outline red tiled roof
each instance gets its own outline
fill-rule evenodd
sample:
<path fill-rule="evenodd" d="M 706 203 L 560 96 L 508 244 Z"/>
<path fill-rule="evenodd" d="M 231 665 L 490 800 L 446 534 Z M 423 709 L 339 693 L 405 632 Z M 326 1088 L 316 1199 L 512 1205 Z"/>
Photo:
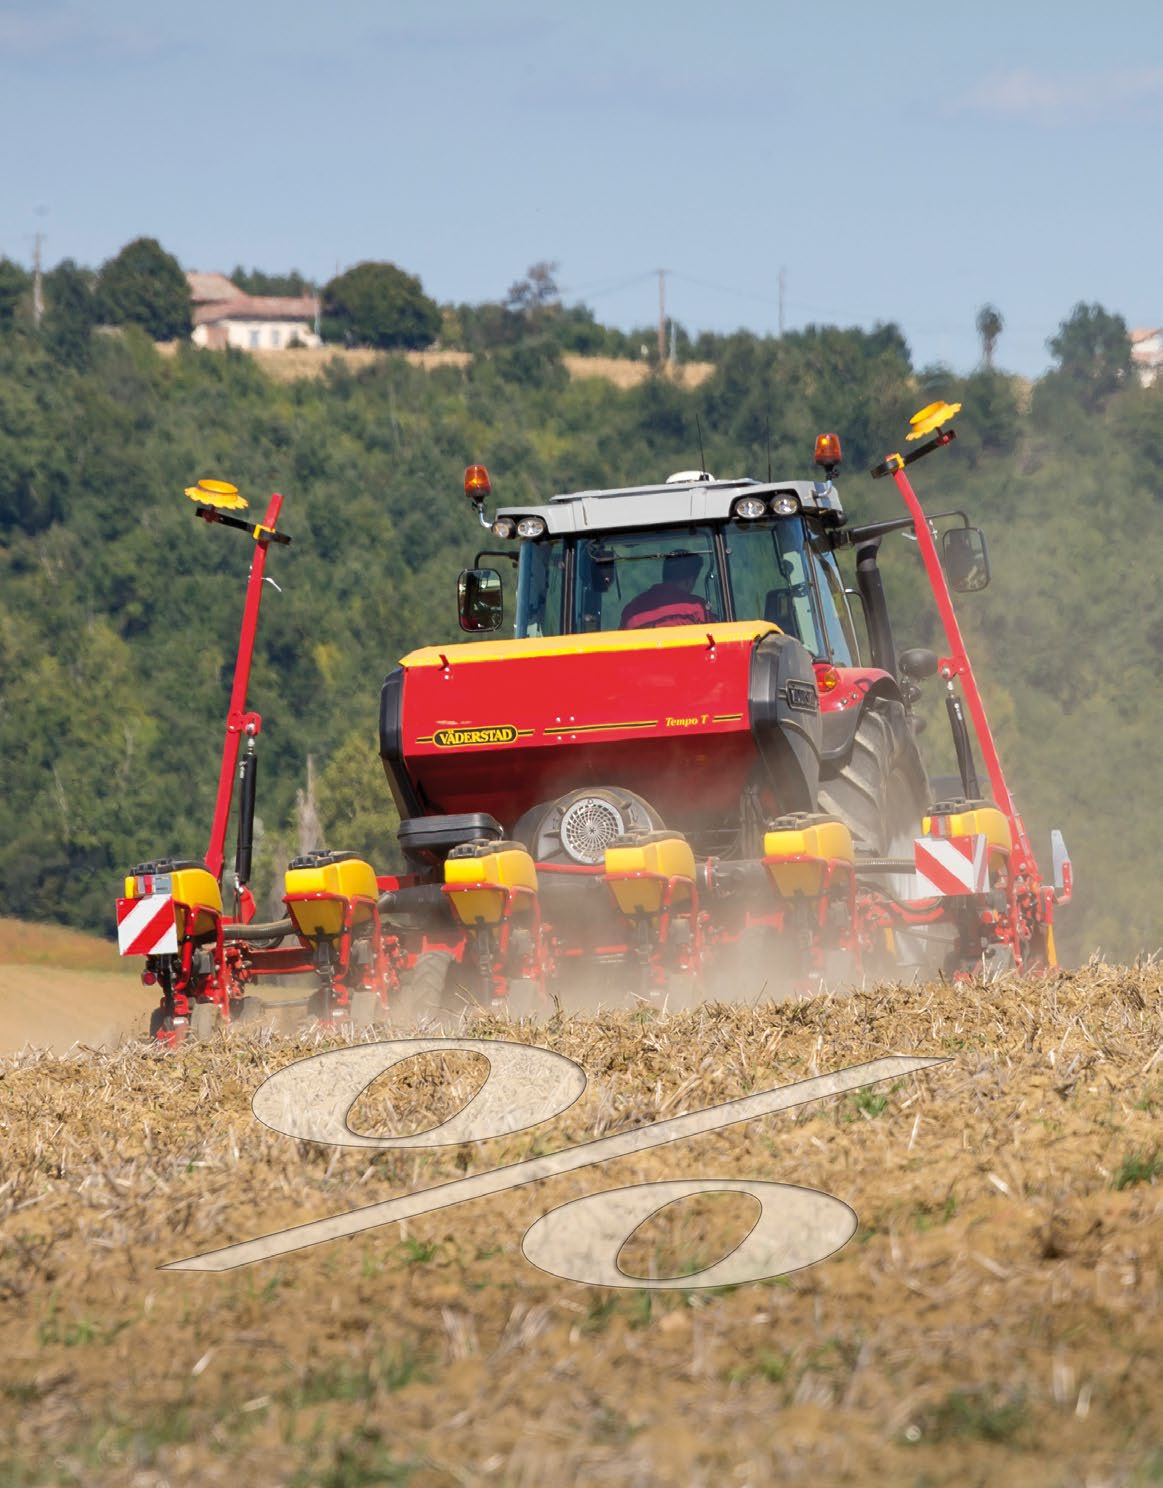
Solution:
<path fill-rule="evenodd" d="M 286 297 L 242 295 L 236 292 L 233 298 L 195 306 L 193 319 L 196 325 L 216 323 L 227 320 L 284 320 L 313 321 L 317 313 L 319 302 L 315 297 Z"/>
<path fill-rule="evenodd" d="M 236 298 L 242 293 L 236 285 L 220 272 L 186 272 L 186 278 L 190 288 L 191 299 L 195 305 L 213 302 L 221 302 Z"/>

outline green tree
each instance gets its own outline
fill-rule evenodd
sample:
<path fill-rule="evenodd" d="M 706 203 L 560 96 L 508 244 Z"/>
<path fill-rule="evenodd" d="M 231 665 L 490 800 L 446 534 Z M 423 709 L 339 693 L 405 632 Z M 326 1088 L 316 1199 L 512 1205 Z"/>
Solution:
<path fill-rule="evenodd" d="M 497 350 L 494 354 L 494 361 L 501 376 L 507 381 L 512 381 L 531 387 L 551 387 L 560 389 L 569 379 L 563 363 L 559 347 L 548 338 L 540 337 Z"/>
<path fill-rule="evenodd" d="M 67 503 L 70 466 L 73 460 L 63 424 L 64 403 L 60 380 L 36 343 L 22 345 L 24 338 L 12 337 L 4 345 L 4 353 L 0 358 L 0 541 L 7 542 L 14 530 L 30 534 L 42 532 L 64 516 Z"/>
<path fill-rule="evenodd" d="M 441 317 L 438 305 L 423 293 L 420 279 L 387 262 L 363 262 L 329 282 L 323 289 L 323 339 L 386 349 L 397 348 L 418 349 L 430 345 L 440 331 Z"/>
<path fill-rule="evenodd" d="M 125 870 L 146 858 L 205 851 L 251 543 L 198 521 L 181 490 L 202 474 L 234 479 L 261 517 L 267 491 L 283 490 L 292 548 L 272 550 L 269 569 L 282 591 L 266 588 L 247 705 L 263 715 L 259 802 L 266 879 L 282 892 L 276 844 L 293 854 L 295 794 L 308 755 L 321 761 L 318 800 L 328 845 L 362 852 L 382 872 L 393 863 L 393 812 L 376 753 L 377 696 L 381 677 L 413 646 L 456 642 L 455 573 L 486 541 L 459 491 L 465 464 L 484 460 L 502 505 L 538 504 L 557 491 L 643 483 L 700 463 L 697 414 L 710 468 L 721 476 L 765 474 L 769 444 L 775 478 L 810 477 L 813 436 L 833 428 L 845 443 L 840 495 L 854 525 L 902 514 L 893 484 L 863 474 L 902 438 L 908 415 L 935 396 L 965 403 L 954 446 L 921 465 L 915 484 L 929 512 L 963 509 L 989 531 L 994 584 L 984 594 L 956 596 L 957 610 L 1008 773 L 1044 868 L 1048 828 L 1062 826 L 1075 856 L 1077 891 L 1056 927 L 1068 964 L 1099 945 L 1111 956 L 1130 956 L 1163 940 L 1163 848 L 1149 810 L 1163 732 L 1163 693 L 1154 685 L 1163 651 L 1163 602 L 1155 556 L 1163 539 L 1163 500 L 1151 499 L 1163 468 L 1163 385 L 1142 389 L 1130 377 L 1094 412 L 1065 396 L 1059 370 L 1033 388 L 1059 390 L 1052 438 L 1028 413 L 1024 383 L 983 369 L 966 378 L 912 367 L 900 332 L 820 326 L 775 339 L 741 333 L 707 341 L 720 363 L 715 377 L 690 392 L 658 378 L 635 390 L 562 375 L 551 359 L 571 309 L 536 336 L 504 306 L 456 308 L 462 327 L 515 324 L 517 356 L 481 355 L 467 367 L 423 371 L 394 356 L 367 370 L 276 383 L 245 355 L 160 357 L 143 330 L 90 338 L 87 364 L 54 356 L 47 332 L 57 296 L 46 278 L 44 335 L 30 335 L 26 274 L 21 271 L 20 333 L 0 334 L 0 877 L 7 913 L 66 919 L 112 933 L 112 901 Z M 881 548 L 898 645 L 945 645 L 914 542 L 892 533 Z M 926 684 L 924 753 L 932 774 L 956 770 L 939 686 Z M 586 316 L 575 323 L 588 334 L 619 335 Z"/>
<path fill-rule="evenodd" d="M 525 328 L 522 316 L 496 302 L 487 302 L 479 305 L 459 305 L 451 308 L 457 334 L 456 345 L 461 349 L 474 353 L 492 350 L 499 347 L 516 345 L 523 337 Z"/>
<path fill-rule="evenodd" d="M 560 295 L 555 276 L 559 265 L 555 262 L 540 261 L 528 269 L 525 278 L 511 285 L 505 302 L 506 308 L 536 320 L 542 312 L 561 305 Z"/>
<path fill-rule="evenodd" d="M 351 734 L 336 749 L 317 782 L 316 805 L 328 849 L 352 851 L 365 858 L 382 874 L 400 861 L 395 835 L 399 817 L 388 787 L 376 745 L 374 729 L 362 728 Z"/>
<path fill-rule="evenodd" d="M 93 291 L 91 273 L 78 268 L 72 259 L 63 260 L 44 279 L 45 314 L 43 332 L 48 349 L 56 359 L 77 367 L 85 366 L 89 359 L 91 332 L 97 320 L 97 304 Z"/>
<path fill-rule="evenodd" d="M 117 325 L 134 324 L 141 326 L 153 340 L 162 341 L 188 338 L 192 329 L 191 301 L 188 283 L 178 261 L 151 238 L 139 238 L 127 245 L 101 268 L 97 285 L 100 313 L 109 323 Z"/>
<path fill-rule="evenodd" d="M 978 312 L 976 319 L 976 326 L 982 345 L 982 359 L 986 370 L 992 370 L 994 352 L 997 340 L 1004 328 L 1004 320 L 1001 313 L 994 305 L 986 303 Z"/>
<path fill-rule="evenodd" d="M 232 282 L 245 294 L 258 296 L 301 297 L 315 295 L 316 285 L 295 270 L 282 274 L 272 274 L 253 268 L 247 271 L 240 264 L 228 275 Z"/>
<path fill-rule="evenodd" d="M 5 801 L 0 811 L 0 886 L 7 902 L 19 904 L 21 913 L 78 924 L 100 924 L 108 918 L 109 888 L 135 859 L 137 822 L 157 815 L 159 777 L 144 765 L 158 746 L 158 729 L 134 671 L 130 653 L 101 620 L 74 624 L 66 644 L 58 649 L 25 634 L 21 668 L 5 688 L 5 707 L 0 714 L 0 748 L 9 763 Z"/>
<path fill-rule="evenodd" d="M 980 443 L 983 451 L 991 453 L 1008 453 L 1016 447 L 1021 431 L 1020 411 L 1013 381 L 1004 375 L 992 370 L 984 370 L 971 375 L 956 392 L 955 401 L 964 400 L 967 419 Z"/>
<path fill-rule="evenodd" d="M 14 323 L 21 300 L 28 292 L 31 285 L 31 277 L 24 269 L 9 258 L 0 258 L 0 329 L 6 328 Z"/>
<path fill-rule="evenodd" d="M 1056 335 L 1048 340 L 1047 346 L 1057 360 L 1056 387 L 1065 391 L 1088 409 L 1097 409 L 1128 380 L 1132 368 L 1131 345 L 1126 324 L 1122 316 L 1109 313 L 1101 305 L 1078 303 L 1069 318 L 1062 322 Z"/>

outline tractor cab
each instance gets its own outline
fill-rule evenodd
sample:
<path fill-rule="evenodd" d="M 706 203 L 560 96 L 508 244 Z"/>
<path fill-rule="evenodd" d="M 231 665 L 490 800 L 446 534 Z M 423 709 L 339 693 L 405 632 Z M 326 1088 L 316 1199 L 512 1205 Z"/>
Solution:
<path fill-rule="evenodd" d="M 702 472 L 683 472 L 658 486 L 564 494 L 537 508 L 504 508 L 488 524 L 494 537 L 516 542 L 516 551 L 479 553 L 476 566 L 460 575 L 460 624 L 467 631 L 495 631 L 503 622 L 500 574 L 480 565 L 489 557 L 516 563 L 515 638 L 522 639 L 763 620 L 801 641 L 814 657 L 847 667 L 859 660 L 851 614 L 833 550 L 834 536 L 845 518 L 831 481 L 765 484 L 752 480 L 719 481 Z"/>

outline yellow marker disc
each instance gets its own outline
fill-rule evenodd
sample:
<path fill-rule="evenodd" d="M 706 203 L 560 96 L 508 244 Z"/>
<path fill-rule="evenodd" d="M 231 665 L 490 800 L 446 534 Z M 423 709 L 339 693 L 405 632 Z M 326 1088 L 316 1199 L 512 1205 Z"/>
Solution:
<path fill-rule="evenodd" d="M 913 431 L 906 435 L 906 440 L 913 441 L 933 431 L 953 419 L 963 406 L 959 403 L 951 404 L 941 401 L 937 401 L 928 405 L 912 417 L 910 422 Z"/>
<path fill-rule="evenodd" d="M 196 485 L 185 489 L 185 494 L 191 499 L 206 505 L 226 509 L 239 509 L 246 508 L 248 504 L 245 498 L 241 497 L 236 486 L 228 482 L 206 478 L 202 478 Z"/>

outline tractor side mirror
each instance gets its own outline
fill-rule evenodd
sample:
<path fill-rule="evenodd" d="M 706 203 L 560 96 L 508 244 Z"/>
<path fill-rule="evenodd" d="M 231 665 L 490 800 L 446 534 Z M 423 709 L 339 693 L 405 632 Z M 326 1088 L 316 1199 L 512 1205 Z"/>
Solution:
<path fill-rule="evenodd" d="M 991 575 L 986 540 L 983 532 L 977 528 L 965 527 L 948 529 L 942 537 L 942 559 L 951 588 L 960 593 L 978 592 L 988 586 Z"/>
<path fill-rule="evenodd" d="M 459 625 L 466 632 L 489 632 L 499 629 L 503 620 L 502 580 L 498 571 L 488 568 L 464 569 L 459 576 L 457 589 Z"/>
<path fill-rule="evenodd" d="M 935 652 L 927 648 L 915 647 L 901 652 L 898 661 L 899 668 L 903 675 L 914 681 L 922 681 L 936 674 L 938 667 L 938 658 Z"/>
<path fill-rule="evenodd" d="M 911 717 L 914 731 L 918 733 L 924 730 L 926 719 L 913 714 L 913 706 L 923 695 L 920 682 L 935 675 L 938 669 L 938 658 L 935 652 L 927 648 L 915 647 L 902 651 L 897 660 L 897 668 L 900 674 L 902 696 Z"/>

